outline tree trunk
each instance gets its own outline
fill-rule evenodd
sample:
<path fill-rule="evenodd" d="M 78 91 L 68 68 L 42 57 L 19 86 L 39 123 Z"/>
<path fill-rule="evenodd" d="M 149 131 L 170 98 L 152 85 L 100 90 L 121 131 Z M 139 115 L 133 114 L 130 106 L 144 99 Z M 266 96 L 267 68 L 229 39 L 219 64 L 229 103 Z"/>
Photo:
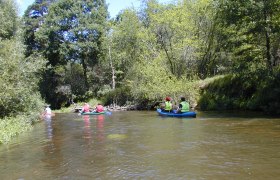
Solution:
<path fill-rule="evenodd" d="M 266 26 L 267 27 L 264 27 L 265 32 L 266 44 L 266 53 L 267 63 L 267 67 L 270 73 L 272 72 L 272 62 L 271 47 L 271 43 L 270 34 L 271 30 L 269 24 L 267 23 Z M 266 1 L 264 1 L 265 5 L 263 10 L 265 22 L 269 22 L 270 22 L 270 21 L 269 15 L 267 11 L 267 6 Z"/>
<path fill-rule="evenodd" d="M 87 66 L 84 59 L 83 57 L 82 59 L 81 63 L 82 61 L 83 73 L 85 81 L 86 90 L 88 91 L 89 89 L 89 87 L 87 75 Z"/>
<path fill-rule="evenodd" d="M 115 83 L 116 85 L 115 80 L 116 76 L 115 75 L 115 68 L 114 68 L 111 56 L 111 47 L 109 44 L 109 53 L 110 65 L 112 72 L 112 87 L 113 91 L 115 88 Z"/>
<path fill-rule="evenodd" d="M 269 32 L 267 31 L 265 32 L 266 38 L 266 53 L 267 63 L 268 69 L 271 73 L 272 71 L 272 65 L 271 58 L 272 60 L 271 56 L 272 58 L 270 51 L 271 47 L 270 42 Z"/>

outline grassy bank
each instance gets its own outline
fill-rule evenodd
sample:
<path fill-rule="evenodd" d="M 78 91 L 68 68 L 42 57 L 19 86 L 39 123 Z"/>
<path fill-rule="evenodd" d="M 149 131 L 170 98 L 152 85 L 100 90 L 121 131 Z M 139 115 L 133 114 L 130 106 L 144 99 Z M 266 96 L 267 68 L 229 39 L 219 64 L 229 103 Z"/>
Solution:
<path fill-rule="evenodd" d="M 244 76 L 233 74 L 225 76 L 222 78 L 217 79 L 210 83 L 202 89 L 199 104 L 202 110 L 245 110 L 262 111 L 269 114 L 280 115 L 280 89 L 279 85 L 280 81 L 280 71 L 276 71 L 271 74 L 250 74 L 250 76 Z"/>
<path fill-rule="evenodd" d="M 35 114 L 31 114 L 33 115 L 18 115 L 20 116 L 6 118 L 0 119 L 0 144 L 5 144 L 9 142 L 14 137 L 24 132 L 32 129 L 32 125 L 39 120 L 38 118 L 39 116 Z"/>

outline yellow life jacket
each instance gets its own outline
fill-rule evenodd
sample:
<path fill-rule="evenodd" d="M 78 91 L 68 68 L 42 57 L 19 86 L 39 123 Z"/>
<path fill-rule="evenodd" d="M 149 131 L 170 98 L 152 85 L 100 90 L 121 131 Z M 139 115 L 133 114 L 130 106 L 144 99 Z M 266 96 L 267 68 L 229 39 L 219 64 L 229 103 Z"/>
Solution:
<path fill-rule="evenodd" d="M 185 101 L 184 101 L 180 103 L 182 106 L 181 112 L 188 112 L 189 110 L 189 103 Z"/>
<path fill-rule="evenodd" d="M 172 103 L 170 101 L 166 101 L 165 104 L 165 110 L 168 111 L 172 110 Z"/>

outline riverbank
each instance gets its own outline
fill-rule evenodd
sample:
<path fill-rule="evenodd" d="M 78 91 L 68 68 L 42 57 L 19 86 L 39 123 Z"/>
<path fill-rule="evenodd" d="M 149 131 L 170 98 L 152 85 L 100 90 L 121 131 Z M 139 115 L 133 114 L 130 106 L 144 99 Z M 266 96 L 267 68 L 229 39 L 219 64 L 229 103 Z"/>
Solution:
<path fill-rule="evenodd" d="M 279 86 L 280 80 L 280 71 L 276 71 L 271 74 L 263 74 L 253 73 L 248 77 L 244 75 L 236 74 L 230 74 L 221 78 L 217 79 L 213 82 L 209 83 L 201 89 L 199 104 L 201 110 L 247 110 L 258 111 L 266 113 L 272 115 L 280 115 L 280 90 Z"/>
<path fill-rule="evenodd" d="M 0 119 L 0 144 L 6 144 L 11 141 L 11 139 L 20 134 L 24 132 L 32 129 L 32 126 L 35 121 L 35 119 L 40 119 L 35 117 L 37 117 L 38 116 L 30 115 L 32 116 L 21 115 L 19 116 L 6 118 Z"/>
<path fill-rule="evenodd" d="M 166 95 L 161 96 L 157 99 L 150 100 L 148 99 L 140 100 L 132 97 L 130 101 L 124 102 L 120 100 L 123 99 L 129 99 L 127 98 L 123 98 L 123 94 L 128 94 L 126 95 L 130 97 L 132 96 L 126 88 L 123 89 L 125 90 L 118 93 L 116 93 L 112 92 L 113 96 L 107 96 L 101 100 L 93 98 L 87 101 L 91 108 L 94 108 L 98 103 L 105 104 L 105 108 L 109 111 L 120 111 L 143 110 L 156 110 L 163 101 Z M 198 104 L 199 96 L 199 91 L 206 88 L 211 83 L 218 79 L 224 78 L 224 76 L 220 75 L 221 76 L 217 76 L 210 78 L 208 78 L 204 80 L 200 80 L 192 82 L 194 84 L 189 87 L 193 87 L 193 89 L 189 90 L 193 93 L 189 93 L 187 97 L 189 99 L 191 108 L 194 109 L 200 109 Z M 79 102 L 72 104 L 68 107 L 64 107 L 58 110 L 54 110 L 54 112 L 58 113 L 79 112 L 82 108 L 82 107 L 85 102 Z M 179 104 L 180 95 L 173 95 L 172 98 L 172 102 L 175 104 Z M 113 103 L 110 103 L 115 101 L 119 102 L 119 104 Z M 177 93 L 173 93 L 176 94 L 180 94 L 178 91 Z M 117 92 L 120 90 L 116 90 Z"/>

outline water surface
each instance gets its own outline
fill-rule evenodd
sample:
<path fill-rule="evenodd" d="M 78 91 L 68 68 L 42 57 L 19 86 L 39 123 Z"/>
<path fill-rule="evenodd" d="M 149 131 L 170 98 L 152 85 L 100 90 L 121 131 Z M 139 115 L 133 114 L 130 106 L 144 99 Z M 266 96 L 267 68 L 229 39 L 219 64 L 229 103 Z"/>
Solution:
<path fill-rule="evenodd" d="M 10 144 L 0 146 L 0 179 L 18 179 L 22 180 L 37 179 L 167 179 L 274 179 L 280 178 L 280 119 L 263 117 L 250 113 L 236 113 L 232 112 L 226 113 L 211 112 L 205 113 L 199 112 L 196 119 L 180 118 L 163 118 L 150 111 L 141 111 L 139 112 L 115 112 L 111 115 L 87 116 L 79 116 L 73 113 L 67 114 L 57 114 L 53 119 L 49 119 L 35 125 L 33 130 L 21 135 Z"/>

